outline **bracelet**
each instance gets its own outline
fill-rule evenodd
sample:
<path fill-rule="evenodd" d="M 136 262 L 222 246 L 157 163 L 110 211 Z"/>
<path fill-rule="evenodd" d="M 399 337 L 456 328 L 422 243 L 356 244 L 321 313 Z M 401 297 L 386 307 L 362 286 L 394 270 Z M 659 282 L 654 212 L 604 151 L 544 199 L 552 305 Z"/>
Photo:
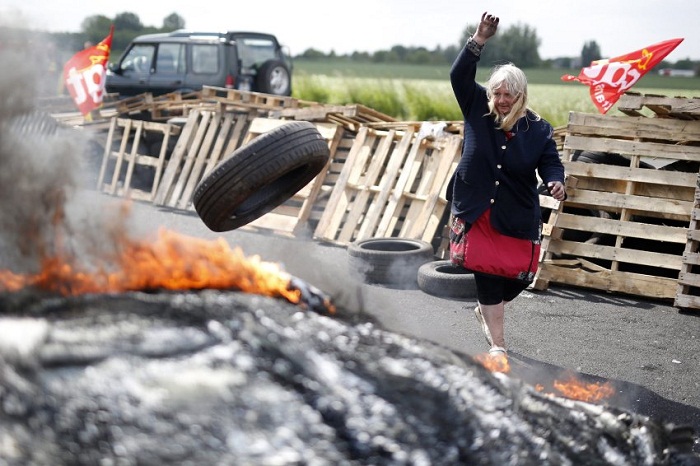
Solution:
<path fill-rule="evenodd" d="M 467 42 L 466 44 L 466 48 L 476 56 L 480 56 L 485 44 L 480 44 L 476 42 L 473 38 L 474 37 L 470 37 Z"/>

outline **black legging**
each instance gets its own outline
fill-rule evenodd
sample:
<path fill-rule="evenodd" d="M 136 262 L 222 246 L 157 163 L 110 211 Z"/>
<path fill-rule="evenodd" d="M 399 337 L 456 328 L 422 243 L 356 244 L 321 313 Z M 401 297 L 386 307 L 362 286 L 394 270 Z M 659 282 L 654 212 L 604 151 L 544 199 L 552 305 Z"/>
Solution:
<path fill-rule="evenodd" d="M 477 299 L 480 304 L 491 305 L 499 304 L 503 301 L 507 302 L 511 301 L 527 288 L 528 284 L 520 281 L 497 276 L 478 273 L 474 273 L 474 275 L 477 291 Z"/>

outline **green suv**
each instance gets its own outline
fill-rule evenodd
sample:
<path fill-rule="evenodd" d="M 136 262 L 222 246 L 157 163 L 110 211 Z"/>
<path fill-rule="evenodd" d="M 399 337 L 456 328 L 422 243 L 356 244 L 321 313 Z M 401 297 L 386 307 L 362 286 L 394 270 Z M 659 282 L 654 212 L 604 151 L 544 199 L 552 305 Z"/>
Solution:
<path fill-rule="evenodd" d="M 116 63 L 110 63 L 106 80 L 106 91 L 124 96 L 131 96 L 147 92 L 157 95 L 173 92 L 187 92 L 200 90 L 204 85 L 285 96 L 290 96 L 292 91 L 291 80 L 292 63 L 290 54 L 284 52 L 275 35 L 255 32 L 193 32 L 179 30 L 169 33 L 143 35 L 134 39 Z"/>

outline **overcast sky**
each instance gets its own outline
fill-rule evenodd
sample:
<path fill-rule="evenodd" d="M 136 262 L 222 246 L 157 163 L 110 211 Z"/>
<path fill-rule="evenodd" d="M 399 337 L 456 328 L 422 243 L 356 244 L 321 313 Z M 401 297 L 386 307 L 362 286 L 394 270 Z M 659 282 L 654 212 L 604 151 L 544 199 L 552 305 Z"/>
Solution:
<path fill-rule="evenodd" d="M 311 48 L 327 53 L 333 50 L 338 54 L 384 50 L 396 45 L 425 47 L 429 49 L 457 44 L 466 26 L 477 22 L 484 10 L 500 16 L 502 29 L 518 23 L 526 24 L 535 29 L 541 41 L 540 56 L 544 58 L 579 55 L 585 42 L 596 40 L 604 58 L 620 55 L 669 39 L 678 38 L 686 39 L 666 58 L 671 61 L 689 58 L 700 61 L 700 0 L 639 0 L 596 2 L 577 0 L 488 0 L 478 1 L 358 0 L 351 2 L 338 2 L 319 0 L 198 1 L 188 0 L 87 0 L 83 2 L 59 0 L 0 0 L 0 23 L 24 24 L 32 28 L 58 32 L 79 32 L 81 23 L 87 17 L 100 14 L 111 18 L 122 12 L 136 13 L 144 25 L 160 27 L 165 17 L 172 13 L 182 15 L 188 29 L 223 31 L 228 30 L 251 30 L 274 33 L 295 55 Z"/>

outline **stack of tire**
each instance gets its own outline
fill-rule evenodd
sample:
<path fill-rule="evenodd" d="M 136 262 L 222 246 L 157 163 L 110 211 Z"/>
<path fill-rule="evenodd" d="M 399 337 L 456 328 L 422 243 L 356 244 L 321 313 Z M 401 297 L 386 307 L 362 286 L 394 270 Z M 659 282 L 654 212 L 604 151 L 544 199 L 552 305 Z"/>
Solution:
<path fill-rule="evenodd" d="M 476 296 L 473 274 L 464 268 L 453 266 L 449 260 L 436 260 L 432 245 L 422 240 L 399 238 L 372 238 L 353 242 L 348 247 L 349 266 L 351 273 L 365 283 L 399 289 L 419 289 L 424 292 L 435 296 L 447 298 L 472 298 Z"/>

